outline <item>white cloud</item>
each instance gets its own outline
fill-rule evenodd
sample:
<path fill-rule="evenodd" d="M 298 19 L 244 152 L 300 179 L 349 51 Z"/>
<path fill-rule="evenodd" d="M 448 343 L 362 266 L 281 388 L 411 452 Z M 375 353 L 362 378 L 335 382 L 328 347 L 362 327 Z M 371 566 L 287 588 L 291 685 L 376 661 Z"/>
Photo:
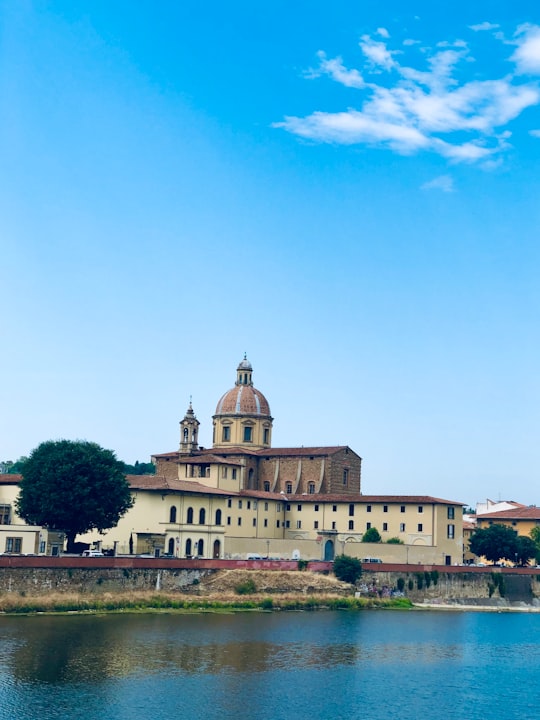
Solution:
<path fill-rule="evenodd" d="M 403 40 L 403 45 L 406 46 L 412 46 L 417 44 L 421 44 L 421 42 L 420 40 L 416 40 L 411 38 L 408 38 Z"/>
<path fill-rule="evenodd" d="M 318 69 L 309 71 L 306 75 L 311 78 L 319 77 L 324 74 L 329 76 L 334 80 L 347 87 L 362 88 L 366 85 L 360 73 L 356 69 L 348 70 L 343 64 L 342 58 L 338 57 L 328 60 L 325 53 L 321 51 L 317 54 L 320 60 L 320 65 Z"/>
<path fill-rule="evenodd" d="M 380 27 L 376 31 L 381 37 L 388 38 L 390 37 L 388 30 L 386 28 Z"/>
<path fill-rule="evenodd" d="M 315 141 L 343 144 L 373 144 L 404 154 L 427 150 L 437 153 L 452 162 L 478 163 L 487 168 L 496 166 L 500 155 L 509 147 L 506 125 L 528 108 L 540 104 L 540 90 L 536 82 L 518 81 L 511 75 L 496 79 L 478 79 L 463 81 L 458 71 L 461 63 L 470 60 L 469 50 L 462 42 L 443 44 L 436 50 L 425 48 L 426 59 L 422 68 L 398 63 L 399 52 L 390 50 L 386 44 L 363 34 L 359 44 L 364 56 L 364 66 L 360 69 L 346 68 L 341 57 L 328 59 L 323 52 L 319 53 L 320 67 L 310 73 L 310 78 L 326 75 L 342 85 L 361 91 L 358 106 L 339 112 L 316 111 L 304 117 L 288 117 L 274 125 L 301 137 Z M 540 27 L 530 25 L 519 29 L 514 44 L 518 46 L 511 57 L 521 74 L 526 67 L 540 67 Z"/>
<path fill-rule="evenodd" d="M 389 71 L 395 64 L 392 55 L 393 53 L 388 50 L 385 43 L 373 40 L 369 35 L 363 35 L 359 44 L 364 54 L 373 68 L 382 68 Z"/>
<path fill-rule="evenodd" d="M 516 35 L 517 39 L 516 43 L 518 47 L 513 54 L 511 58 L 516 64 L 517 70 L 520 74 L 540 74 L 540 27 L 533 25 L 525 25 L 518 28 Z"/>
<path fill-rule="evenodd" d="M 488 31 L 498 29 L 500 26 L 496 24 L 486 21 L 481 23 L 469 26 L 470 29 L 476 32 L 481 31 Z"/>
<path fill-rule="evenodd" d="M 529 131 L 529 133 L 530 135 L 537 138 L 540 138 L 540 129 L 533 129 Z"/>
<path fill-rule="evenodd" d="M 422 190 L 440 190 L 447 193 L 454 191 L 454 182 L 452 177 L 448 175 L 441 175 L 425 183 L 421 187 Z"/>

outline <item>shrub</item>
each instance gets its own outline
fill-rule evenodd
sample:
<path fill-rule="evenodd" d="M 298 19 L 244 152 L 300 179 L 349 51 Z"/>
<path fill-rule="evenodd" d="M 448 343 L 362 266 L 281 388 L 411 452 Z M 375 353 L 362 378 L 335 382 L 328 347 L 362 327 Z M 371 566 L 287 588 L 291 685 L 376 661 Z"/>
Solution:
<path fill-rule="evenodd" d="M 379 531 L 374 527 L 370 527 L 364 534 L 362 538 L 362 542 L 369 543 L 377 543 L 381 542 L 381 537 Z"/>
<path fill-rule="evenodd" d="M 362 568 L 360 560 L 343 554 L 335 557 L 333 566 L 335 575 L 337 579 L 353 584 L 359 579 L 362 573 Z"/>
<path fill-rule="evenodd" d="M 408 581 L 408 590 L 411 591 L 414 589 L 414 583 L 412 579 L 410 578 Z"/>
<path fill-rule="evenodd" d="M 404 578 L 399 577 L 397 581 L 397 588 L 399 592 L 404 592 L 405 582 Z"/>
<path fill-rule="evenodd" d="M 416 573 L 416 578 L 417 586 L 418 590 L 422 590 L 424 581 L 424 576 L 423 574 L 419 572 L 420 573 Z"/>
<path fill-rule="evenodd" d="M 436 569 L 431 571 L 431 579 L 435 587 L 438 583 L 439 575 L 438 569 L 437 571 Z"/>
<path fill-rule="evenodd" d="M 308 561 L 306 560 L 298 560 L 298 569 L 299 571 L 303 571 L 307 569 L 308 565 Z"/>
<path fill-rule="evenodd" d="M 425 571 L 424 575 L 425 585 L 426 583 L 426 588 L 429 588 L 431 584 L 431 576 L 430 572 L 426 571 Z"/>
<path fill-rule="evenodd" d="M 405 543 L 400 539 L 401 538 L 396 537 L 392 537 L 387 540 L 387 544 L 399 544 L 401 545 Z"/>
<path fill-rule="evenodd" d="M 236 585 L 234 589 L 236 594 L 243 595 L 256 593 L 256 586 L 254 580 L 250 578 L 244 582 Z"/>

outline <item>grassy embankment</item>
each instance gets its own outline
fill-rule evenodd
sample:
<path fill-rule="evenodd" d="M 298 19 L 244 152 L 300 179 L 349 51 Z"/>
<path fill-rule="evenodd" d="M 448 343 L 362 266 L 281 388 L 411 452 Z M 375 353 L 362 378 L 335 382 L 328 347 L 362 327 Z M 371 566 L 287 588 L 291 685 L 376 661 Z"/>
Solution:
<path fill-rule="evenodd" d="M 322 610 L 359 610 L 376 608 L 383 609 L 409 609 L 413 604 L 406 598 L 385 599 L 326 596 L 314 596 L 310 597 L 287 594 L 272 597 L 255 595 L 249 597 L 243 596 L 206 597 L 180 596 L 176 593 L 137 592 L 95 595 L 69 594 L 51 594 L 47 596 L 30 597 L 10 594 L 0 596 L 0 613 L 14 614 L 86 612 L 208 612 L 253 610 L 258 611 Z"/>

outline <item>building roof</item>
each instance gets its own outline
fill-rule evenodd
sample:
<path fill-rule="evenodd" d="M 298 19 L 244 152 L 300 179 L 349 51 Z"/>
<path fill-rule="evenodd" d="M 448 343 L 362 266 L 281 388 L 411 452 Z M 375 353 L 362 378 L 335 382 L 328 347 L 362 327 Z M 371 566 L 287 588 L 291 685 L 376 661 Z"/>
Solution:
<path fill-rule="evenodd" d="M 349 446 L 324 446 L 306 447 L 272 448 L 253 449 L 245 447 L 235 446 L 229 447 L 224 447 L 214 448 L 211 452 L 203 448 L 188 455 L 175 451 L 152 455 L 153 458 L 182 460 L 183 463 L 189 463 L 206 462 L 200 457 L 216 458 L 208 462 L 224 463 L 224 458 L 228 456 L 241 455 L 247 455 L 255 457 L 289 457 L 293 456 L 300 457 L 324 457 L 338 453 L 346 450 L 354 456 L 359 457 Z"/>
<path fill-rule="evenodd" d="M 477 517 L 479 522 L 486 520 L 517 520 L 522 519 L 527 520 L 540 520 L 540 508 L 536 506 L 524 506 L 491 513 L 485 513 Z"/>
<path fill-rule="evenodd" d="M 0 484 L 7 485 L 18 485 L 22 479 L 22 474 L 0 474 Z"/>
<path fill-rule="evenodd" d="M 208 494 L 224 496 L 229 496 L 234 493 L 207 486 L 195 481 L 172 479 L 157 475 L 126 475 L 128 482 L 132 490 L 142 490 L 162 492 L 179 492 L 199 494 Z"/>

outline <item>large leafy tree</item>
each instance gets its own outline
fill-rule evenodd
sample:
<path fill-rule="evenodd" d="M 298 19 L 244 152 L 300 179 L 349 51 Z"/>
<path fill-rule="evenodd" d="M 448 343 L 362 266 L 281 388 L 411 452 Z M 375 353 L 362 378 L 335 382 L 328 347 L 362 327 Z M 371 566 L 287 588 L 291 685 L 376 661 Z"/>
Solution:
<path fill-rule="evenodd" d="M 487 528 L 475 530 L 471 536 L 469 546 L 471 552 L 477 556 L 482 556 L 494 563 L 501 559 L 514 561 L 518 552 L 517 533 L 511 528 L 507 526 L 499 524 L 494 524 Z"/>
<path fill-rule="evenodd" d="M 22 476 L 19 495 L 16 504 L 17 513 L 27 522 L 64 532 L 67 538 L 67 550 L 72 553 L 76 536 L 95 529 L 101 532 L 115 526 L 133 503 L 130 489 L 123 472 L 122 464 L 111 450 L 104 449 L 93 442 L 61 440 L 44 442 L 34 449 L 21 468 Z"/>
<path fill-rule="evenodd" d="M 337 579 L 353 584 L 362 576 L 362 566 L 360 560 L 356 558 L 343 554 L 335 557 L 334 562 L 334 573 Z"/>
<path fill-rule="evenodd" d="M 516 542 L 516 560 L 521 565 L 528 565 L 530 558 L 536 558 L 537 548 L 534 542 L 530 537 L 524 536 L 518 536 Z"/>

